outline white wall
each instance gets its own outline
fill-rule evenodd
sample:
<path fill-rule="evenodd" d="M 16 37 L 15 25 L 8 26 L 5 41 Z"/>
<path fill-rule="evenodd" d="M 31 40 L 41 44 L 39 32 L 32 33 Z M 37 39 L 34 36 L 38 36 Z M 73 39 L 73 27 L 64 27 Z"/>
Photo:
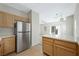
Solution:
<path fill-rule="evenodd" d="M 4 36 L 8 35 L 12 35 L 14 30 L 12 29 L 14 28 L 0 28 L 0 36 L 1 36 L 5 35 Z"/>
<path fill-rule="evenodd" d="M 11 7 L 3 4 L 0 4 L 0 11 L 6 12 L 16 15 L 22 16 L 26 16 L 27 18 L 27 14 L 23 12 Z"/>
<path fill-rule="evenodd" d="M 54 22 L 43 24 L 41 26 L 43 29 L 39 29 L 41 30 L 41 33 L 46 34 L 51 34 L 51 28 L 52 26 L 56 26 L 58 29 L 58 35 L 60 35 L 64 34 L 74 36 L 74 17 L 75 16 L 71 15 L 67 17 L 66 17 L 64 21 L 62 22 L 58 21 L 60 22 Z M 44 31 L 44 27 L 45 25 L 47 27 L 47 31 Z"/>
<path fill-rule="evenodd" d="M 40 24 L 40 33 L 41 35 L 50 34 L 49 32 L 50 30 L 50 26 L 47 26 L 47 24 Z"/>
<path fill-rule="evenodd" d="M 39 14 L 34 11 L 32 11 L 32 46 L 36 45 L 36 44 L 40 43 L 40 29 L 39 18 Z"/>
<path fill-rule="evenodd" d="M 43 28 L 41 24 L 40 28 L 41 26 L 44 30 L 44 25 L 45 26 L 47 27 L 47 31 L 43 31 L 41 28 L 40 31 L 41 29 L 41 33 L 46 34 L 51 34 L 51 27 L 54 26 L 58 27 L 58 33 L 59 35 L 65 33 L 65 29 L 64 26 L 65 28 L 65 23 L 63 22 L 53 22 L 49 23 L 43 24 Z"/>
<path fill-rule="evenodd" d="M 45 28 L 44 24 L 40 24 L 40 34 L 43 35 L 45 34 L 45 31 L 44 26 Z"/>
<path fill-rule="evenodd" d="M 79 4 L 77 4 L 74 16 L 75 22 L 75 32 L 74 30 L 75 34 L 75 41 L 76 39 L 79 43 Z"/>
<path fill-rule="evenodd" d="M 30 18 L 29 19 L 31 20 L 32 32 L 32 46 L 36 45 L 40 43 L 40 29 L 39 18 L 39 14 L 36 12 L 32 10 L 28 13 L 28 15 Z"/>
<path fill-rule="evenodd" d="M 66 34 L 69 35 L 74 36 L 74 15 L 69 15 L 71 16 L 66 17 L 66 22 L 65 20 L 66 24 Z"/>

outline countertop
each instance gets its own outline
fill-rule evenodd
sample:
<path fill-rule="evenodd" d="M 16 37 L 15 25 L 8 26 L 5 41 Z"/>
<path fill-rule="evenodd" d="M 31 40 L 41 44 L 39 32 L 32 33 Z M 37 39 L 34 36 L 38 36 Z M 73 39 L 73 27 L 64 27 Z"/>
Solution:
<path fill-rule="evenodd" d="M 58 40 L 63 40 L 72 42 L 76 42 L 75 38 L 73 37 L 75 36 L 65 35 L 42 35 L 42 37 L 54 38 L 56 38 Z"/>
<path fill-rule="evenodd" d="M 4 38 L 15 36 L 16 35 L 0 35 L 0 40 Z"/>

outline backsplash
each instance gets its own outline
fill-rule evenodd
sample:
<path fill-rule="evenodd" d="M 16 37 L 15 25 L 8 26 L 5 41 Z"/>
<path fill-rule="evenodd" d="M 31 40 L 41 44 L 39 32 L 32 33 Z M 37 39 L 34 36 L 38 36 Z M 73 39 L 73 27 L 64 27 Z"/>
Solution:
<path fill-rule="evenodd" d="M 0 28 L 0 36 L 5 35 L 12 35 L 13 33 L 13 28 Z"/>

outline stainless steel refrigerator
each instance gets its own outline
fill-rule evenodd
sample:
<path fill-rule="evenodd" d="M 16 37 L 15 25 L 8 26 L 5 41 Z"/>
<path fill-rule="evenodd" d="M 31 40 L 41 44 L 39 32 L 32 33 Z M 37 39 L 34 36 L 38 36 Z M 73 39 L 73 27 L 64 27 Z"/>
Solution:
<path fill-rule="evenodd" d="M 15 23 L 14 27 L 14 31 L 16 38 L 16 51 L 17 53 L 30 48 L 31 46 L 31 36 L 30 23 L 27 23 L 18 21 L 18 22 Z"/>

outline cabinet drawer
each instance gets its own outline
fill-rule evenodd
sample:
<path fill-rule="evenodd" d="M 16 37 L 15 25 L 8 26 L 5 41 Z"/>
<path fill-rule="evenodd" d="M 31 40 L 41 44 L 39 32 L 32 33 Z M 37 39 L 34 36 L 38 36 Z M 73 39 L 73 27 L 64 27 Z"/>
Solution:
<path fill-rule="evenodd" d="M 52 56 L 53 54 L 53 47 L 49 45 L 43 45 L 43 52 L 45 52 L 47 54 Z"/>
<path fill-rule="evenodd" d="M 50 38 L 44 37 L 43 37 L 43 41 L 52 42 L 54 41 Z"/>
<path fill-rule="evenodd" d="M 62 41 L 58 40 L 55 40 L 55 44 L 56 44 L 66 47 L 71 49 L 76 50 L 77 44 L 72 42 L 65 41 L 61 40 Z"/>
<path fill-rule="evenodd" d="M 43 41 L 43 44 L 49 45 L 53 45 L 53 42 Z"/>
<path fill-rule="evenodd" d="M 76 56 L 76 51 L 74 51 L 70 49 L 60 46 L 56 45 L 54 45 L 54 55 L 57 56 Z"/>

